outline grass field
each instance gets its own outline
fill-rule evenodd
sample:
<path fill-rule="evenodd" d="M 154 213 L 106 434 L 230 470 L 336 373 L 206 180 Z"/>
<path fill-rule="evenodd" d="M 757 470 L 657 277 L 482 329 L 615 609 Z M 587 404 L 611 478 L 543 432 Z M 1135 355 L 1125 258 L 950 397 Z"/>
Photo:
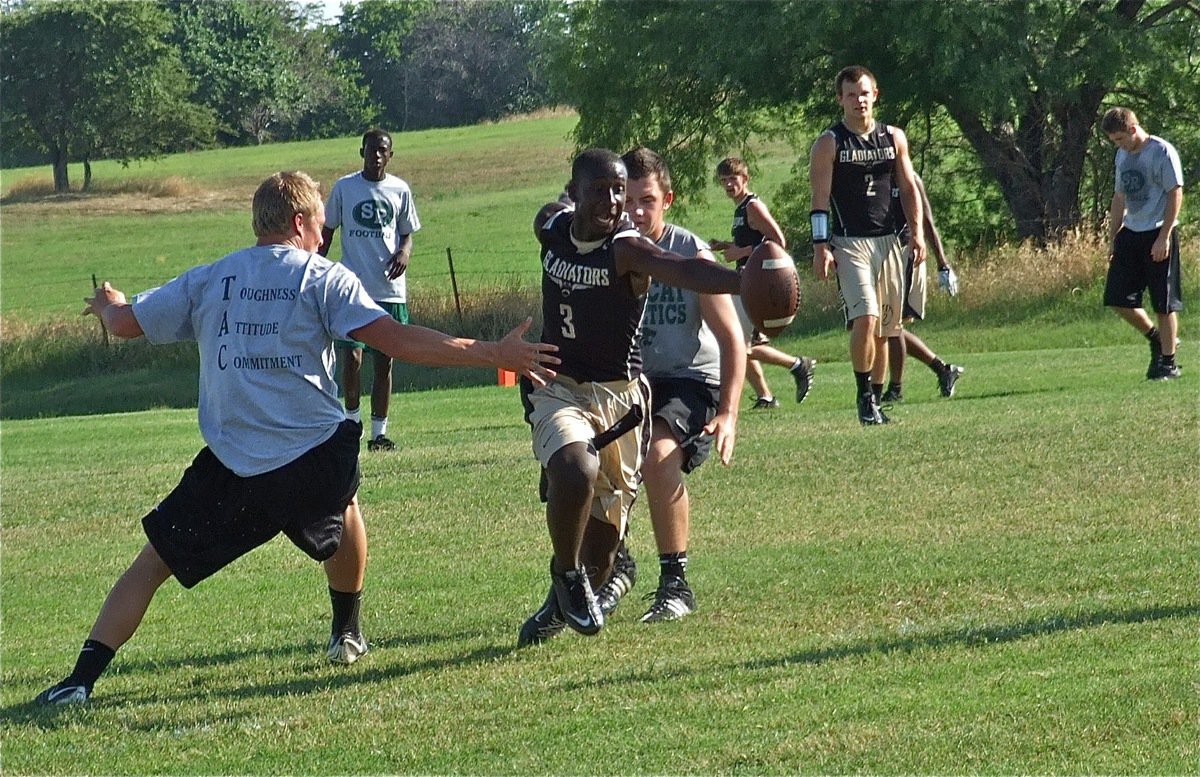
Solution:
<path fill-rule="evenodd" d="M 644 504 L 637 507 L 631 548 L 642 563 L 639 584 L 597 638 L 566 634 L 541 648 L 515 649 L 517 627 L 544 597 L 549 549 L 529 442 L 515 391 L 492 386 L 487 372 L 400 371 L 402 386 L 442 387 L 393 397 L 396 454 L 363 456 L 362 501 L 372 543 L 363 619 L 373 652 L 349 669 L 324 663 L 329 599 L 319 567 L 279 539 L 189 592 L 169 582 L 84 709 L 34 709 L 27 701 L 68 671 L 108 589 L 144 541 L 138 519 L 171 489 L 201 443 L 195 420 L 195 359 L 184 350 L 102 345 L 94 322 L 75 319 L 93 273 L 136 291 L 249 242 L 248 203 L 253 186 L 272 169 L 304 167 L 326 182 L 359 166 L 355 139 L 171 157 L 129 172 L 98 197 L 39 198 L 26 170 L 3 172 L 0 501 L 3 636 L 0 642 L 0 736 L 6 774 L 825 774 L 1186 774 L 1200 764 L 1197 663 L 1200 484 L 1200 339 L 1193 312 L 1183 313 L 1182 380 L 1164 384 L 1144 381 L 1146 346 L 1099 303 L 1102 249 L 1086 238 L 1050 253 L 1014 249 L 957 258 L 964 290 L 954 301 L 937 294 L 919 334 L 967 371 L 953 400 L 938 398 L 932 374 L 912 362 L 891 426 L 860 429 L 832 288 L 805 281 L 802 314 L 779 344 L 821 359 L 812 397 L 769 414 L 742 413 L 734 467 L 707 464 L 689 478 L 694 508 L 690 574 L 701 610 L 676 624 L 638 624 L 657 571 Z M 566 179 L 571 117 L 556 117 L 402 136 L 397 171 L 413 180 L 424 225 L 414 261 L 415 317 L 455 330 L 443 246 L 453 244 L 461 284 L 510 319 L 527 312 L 536 265 L 527 219 Z M 714 188 L 684 222 L 704 235 L 727 233 L 730 207 Z M 777 149 L 765 156 L 759 191 L 769 194 L 792 161 Z M 1199 298 L 1195 234 L 1188 235 L 1185 299 Z M 501 325 L 474 311 L 465 329 L 489 331 Z M 767 370 L 780 394 L 788 379 Z"/>
<path fill-rule="evenodd" d="M 1171 385 L 1144 382 L 1141 346 L 963 355 L 968 371 L 954 400 L 938 399 L 931 375 L 914 376 L 889 428 L 862 430 L 851 415 L 849 371 L 824 365 L 810 401 L 768 415 L 744 413 L 734 467 L 704 466 L 690 480 L 695 507 L 692 577 L 702 609 L 682 622 L 651 627 L 636 623 L 644 603 L 631 596 L 594 640 L 567 634 L 541 648 L 515 650 L 515 630 L 544 594 L 548 545 L 535 490 L 536 474 L 514 391 L 495 387 L 400 395 L 395 399 L 399 453 L 365 457 L 362 497 L 373 543 L 364 617 L 374 652 L 348 670 L 327 667 L 322 654 L 328 603 L 320 570 L 280 539 L 191 592 L 165 585 L 138 635 L 118 656 L 87 709 L 34 709 L 24 702 L 67 671 L 108 587 L 143 541 L 136 520 L 169 487 L 200 442 L 190 410 L 6 422 L 3 427 L 5 513 L 3 683 L 4 768 L 11 774 L 674 773 L 1193 773 L 1200 734 L 1196 714 L 1197 417 L 1195 371 Z M 644 563 L 636 594 L 652 589 L 653 555 L 645 514 L 639 511 L 632 547 Z"/>

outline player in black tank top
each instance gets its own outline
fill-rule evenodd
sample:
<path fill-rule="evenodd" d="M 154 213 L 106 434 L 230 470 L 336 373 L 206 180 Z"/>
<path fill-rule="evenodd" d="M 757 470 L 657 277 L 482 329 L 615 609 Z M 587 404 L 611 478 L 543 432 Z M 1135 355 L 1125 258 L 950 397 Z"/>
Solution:
<path fill-rule="evenodd" d="M 879 123 L 865 136 L 856 135 L 841 121 L 828 130 L 834 135 L 836 152 L 831 191 L 831 214 L 834 235 L 859 237 L 880 236 L 896 232 L 892 211 L 892 192 L 896 150 L 891 126 Z"/>
<path fill-rule="evenodd" d="M 637 335 L 646 301 L 644 291 L 635 294 L 629 275 L 618 275 L 612 246 L 614 239 L 639 236 L 637 230 L 626 216 L 617 230 L 593 249 L 582 253 L 570 233 L 575 214 L 565 210 L 552 217 L 541 232 L 543 340 L 558 346 L 561 363 L 558 372 L 579 381 L 633 380 L 641 374 L 641 358 Z"/>
<path fill-rule="evenodd" d="M 876 425 L 888 422 L 878 407 L 887 360 L 887 336 L 899 325 L 902 301 L 903 264 L 892 218 L 891 192 L 893 184 L 899 187 L 912 232 L 910 243 L 915 267 L 924 262 L 925 248 L 921 203 L 917 197 L 907 138 L 901 129 L 876 122 L 873 111 L 879 92 L 874 75 L 865 67 L 854 65 L 840 71 L 834 81 L 836 98 L 843 111 L 843 120 L 822 134 L 813 145 L 810 168 L 814 273 L 823 281 L 835 270 L 850 332 L 850 356 L 855 377 L 858 418 L 863 425 Z"/>
<path fill-rule="evenodd" d="M 735 262 L 738 268 L 743 267 L 753 249 L 765 239 L 786 247 L 786 241 L 781 229 L 762 200 L 748 190 L 749 172 L 745 161 L 736 157 L 728 157 L 717 165 L 717 176 L 726 194 L 736 203 L 732 228 L 733 241 L 710 240 L 710 247 L 715 251 L 721 252 L 725 260 Z M 768 338 L 752 328 L 739 299 L 735 297 L 747 342 L 746 379 L 757 394 L 752 409 L 767 410 L 779 408 L 779 400 L 773 396 L 761 363 L 771 364 L 787 368 L 795 383 L 795 396 L 798 403 L 805 401 L 811 388 L 816 360 L 808 357 L 791 355 L 772 346 Z"/>
<path fill-rule="evenodd" d="M 624 211 L 626 169 L 618 156 L 607 149 L 591 149 L 576 157 L 568 192 L 576 207 L 570 213 L 561 202 L 544 205 L 534 221 L 543 269 L 544 336 L 559 348 L 561 379 L 544 391 L 523 385 L 528 397 L 552 409 L 563 392 L 574 396 L 593 383 L 595 394 L 615 393 L 614 380 L 626 383 L 640 374 L 640 355 L 636 344 L 645 294 L 652 276 L 669 285 L 706 293 L 739 293 L 739 274 L 703 259 L 688 259 L 665 251 L 636 232 Z M 550 444 L 539 451 L 546 481 L 547 524 L 553 549 L 551 591 L 542 607 L 521 626 L 519 645 L 543 641 L 569 627 L 585 635 L 598 633 L 605 619 L 597 606 L 592 588 L 608 579 L 620 537 L 617 527 L 590 515 L 601 467 L 600 455 L 590 442 L 570 442 L 600 431 L 580 428 L 587 417 L 569 406 L 546 415 L 534 434 L 560 427 L 567 432 L 546 434 Z"/>

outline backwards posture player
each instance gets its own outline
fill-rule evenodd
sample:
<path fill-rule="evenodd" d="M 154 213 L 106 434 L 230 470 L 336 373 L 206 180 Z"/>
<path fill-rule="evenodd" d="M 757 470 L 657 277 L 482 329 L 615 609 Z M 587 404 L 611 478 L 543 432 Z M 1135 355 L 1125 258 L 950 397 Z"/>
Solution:
<path fill-rule="evenodd" d="M 961 366 L 945 362 L 919 337 L 911 332 L 909 326 L 912 321 L 924 319 L 927 296 L 926 272 L 923 265 L 914 265 L 911 253 L 906 251 L 904 295 L 903 330 L 899 336 L 893 335 L 888 338 L 890 380 L 886 392 L 881 393 L 882 386 L 873 383 L 872 388 L 881 402 L 903 402 L 903 378 L 906 359 L 910 353 L 935 373 L 940 394 L 948 399 L 954 395 L 956 383 L 966 370 Z M 957 279 L 945 256 L 944 245 L 933 218 L 932 210 L 924 184 L 919 175 L 913 174 L 922 204 L 925 230 L 929 251 L 937 261 L 940 285 L 953 297 L 957 293 Z M 901 245 L 907 247 L 909 234 L 898 187 L 893 187 L 892 199 Z"/>
<path fill-rule="evenodd" d="M 200 354 L 199 427 L 206 443 L 176 486 L 142 521 L 148 541 L 109 593 L 70 675 L 36 697 L 40 704 L 84 703 L 119 648 L 134 634 L 158 588 L 172 576 L 189 589 L 281 532 L 313 559 L 324 562 L 334 615 L 326 656 L 334 663 L 351 664 L 369 649 L 358 623 L 367 552 L 366 534 L 358 503 L 360 424 L 344 417 L 333 376 L 333 338 L 354 338 L 403 360 L 430 365 L 494 366 L 516 371 L 537 384 L 553 376 L 554 347 L 520 339 L 532 322 L 527 320 L 498 342 L 474 341 L 396 322 L 371 300 L 354 274 L 314 253 L 321 242 L 324 210 L 318 185 L 302 172 L 274 174 L 260 185 L 253 198 L 253 227 L 258 243 L 211 264 L 194 267 L 166 284 L 137 296 L 132 304 L 107 282 L 97 289 L 84 312 L 99 316 L 112 334 L 126 339 L 144 335 L 153 344 L 196 340 Z"/>
<path fill-rule="evenodd" d="M 605 624 L 593 588 L 608 579 L 638 489 L 646 434 L 642 426 L 598 451 L 592 439 L 635 406 L 648 407 L 648 387 L 643 376 L 638 337 L 651 276 L 671 286 L 715 294 L 739 292 L 739 274 L 700 258 L 687 259 L 662 249 L 640 235 L 625 212 L 627 169 L 619 157 L 607 149 L 591 149 L 575 157 L 568 192 L 575 209 L 558 202 L 545 205 L 533 221 L 542 263 L 543 340 L 559 347 L 558 375 L 541 388 L 522 380 L 522 392 L 532 433 L 534 453 L 545 471 L 547 524 L 553 551 L 550 568 L 551 587 L 544 603 L 522 626 L 517 640 L 522 646 L 544 641 L 568 627 L 584 635 L 596 634 Z"/>

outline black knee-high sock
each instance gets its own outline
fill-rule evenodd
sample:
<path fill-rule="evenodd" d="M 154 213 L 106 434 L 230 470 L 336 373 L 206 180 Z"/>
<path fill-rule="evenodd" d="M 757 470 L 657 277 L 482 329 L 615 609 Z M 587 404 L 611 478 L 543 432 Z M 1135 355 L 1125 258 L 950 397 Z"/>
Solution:
<path fill-rule="evenodd" d="M 84 685 L 90 693 L 97 679 L 106 669 L 115 654 L 115 650 L 96 640 L 86 639 L 83 645 L 74 668 L 65 683 L 72 685 Z"/>
<path fill-rule="evenodd" d="M 871 374 L 869 371 L 865 372 L 861 372 L 855 371 L 854 373 L 858 395 L 866 394 L 870 392 L 870 380 Z"/>
<path fill-rule="evenodd" d="M 332 623 L 332 633 L 336 634 L 349 633 L 359 634 L 360 630 L 359 616 L 362 592 L 340 592 L 329 588 L 333 612 Z"/>
<path fill-rule="evenodd" d="M 686 578 L 686 569 L 688 561 L 687 551 L 681 552 L 660 554 L 659 558 L 660 564 L 660 576 L 665 579 L 669 577 L 676 577 L 682 580 Z"/>
<path fill-rule="evenodd" d="M 1158 341 L 1159 339 L 1160 333 L 1157 327 L 1153 327 L 1150 331 L 1145 334 L 1146 338 L 1151 341 Z"/>

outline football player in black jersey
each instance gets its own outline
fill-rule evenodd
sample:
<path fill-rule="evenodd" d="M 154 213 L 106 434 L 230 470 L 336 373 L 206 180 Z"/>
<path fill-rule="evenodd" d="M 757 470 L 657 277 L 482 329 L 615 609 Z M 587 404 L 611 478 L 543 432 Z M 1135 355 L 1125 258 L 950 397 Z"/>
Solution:
<path fill-rule="evenodd" d="M 914 267 L 921 268 L 926 254 L 921 203 L 917 194 L 907 140 L 903 130 L 876 121 L 872 111 L 879 93 L 874 75 L 862 65 L 844 68 L 835 78 L 835 90 L 844 118 L 816 139 L 811 152 L 810 177 L 812 200 L 810 216 L 814 244 L 813 263 L 816 276 L 823 281 L 835 267 L 839 289 L 851 333 L 850 352 L 856 383 L 858 418 L 866 426 L 886 423 L 870 384 L 882 384 L 887 370 L 887 337 L 899 333 L 903 311 L 904 258 L 892 216 L 891 188 L 898 185 L 908 223 Z"/>
<path fill-rule="evenodd" d="M 872 389 L 884 404 L 903 401 L 902 384 L 906 357 L 910 353 L 936 374 L 940 395 L 948 398 L 954 395 L 956 382 L 965 371 L 963 367 L 945 362 L 938 357 L 923 340 L 910 331 L 909 324 L 914 320 L 924 320 L 926 297 L 926 276 L 923 264 L 915 267 L 910 256 L 906 256 L 903 322 L 903 331 L 898 335 L 890 336 L 888 340 L 890 380 L 886 392 L 882 392 L 882 386 L 872 383 Z M 932 211 L 923 182 L 918 174 L 915 178 L 923 209 L 925 232 L 930 252 L 938 263 L 939 283 L 950 296 L 957 295 L 957 280 L 946 258 L 942 241 L 933 219 Z M 897 225 L 901 227 L 900 236 L 902 245 L 907 246 L 908 240 L 907 225 L 897 187 L 893 187 L 893 206 Z"/>
<path fill-rule="evenodd" d="M 740 268 L 744 265 L 754 248 L 764 240 L 770 240 L 785 248 L 787 244 L 782 230 L 761 198 L 749 190 L 749 169 L 745 161 L 737 157 L 728 157 L 719 163 L 716 170 L 718 178 L 726 195 L 735 202 L 732 230 L 733 241 L 709 240 L 710 248 L 721 253 L 726 261 L 735 263 Z M 814 376 L 815 359 L 802 356 L 793 356 L 774 347 L 767 336 L 756 330 L 741 304 L 740 298 L 734 298 L 735 304 L 745 334 L 747 349 L 746 377 L 757 394 L 752 409 L 768 410 L 780 407 L 778 399 L 774 397 L 760 363 L 763 362 L 787 368 L 796 384 L 795 396 L 797 403 L 803 402 L 809 394 Z"/>
<path fill-rule="evenodd" d="M 568 627 L 584 635 L 597 634 L 605 619 L 597 604 L 593 588 L 607 580 L 640 482 L 640 469 L 648 436 L 644 424 L 598 451 L 593 439 L 638 405 L 649 419 L 648 385 L 643 376 L 638 336 L 651 276 L 669 285 L 710 294 L 736 294 L 739 290 L 739 273 L 699 258 L 688 259 L 662 249 L 640 235 L 625 212 L 627 171 L 619 156 L 606 149 L 591 149 L 575 157 L 568 194 L 575 208 L 556 201 L 539 210 L 533 225 L 541 249 L 544 338 L 559 347 L 557 377 L 543 387 L 522 381 L 522 398 L 532 431 L 534 452 L 544 470 L 547 525 L 553 549 L 550 590 L 544 603 L 520 628 L 519 645 L 538 644 Z"/>

